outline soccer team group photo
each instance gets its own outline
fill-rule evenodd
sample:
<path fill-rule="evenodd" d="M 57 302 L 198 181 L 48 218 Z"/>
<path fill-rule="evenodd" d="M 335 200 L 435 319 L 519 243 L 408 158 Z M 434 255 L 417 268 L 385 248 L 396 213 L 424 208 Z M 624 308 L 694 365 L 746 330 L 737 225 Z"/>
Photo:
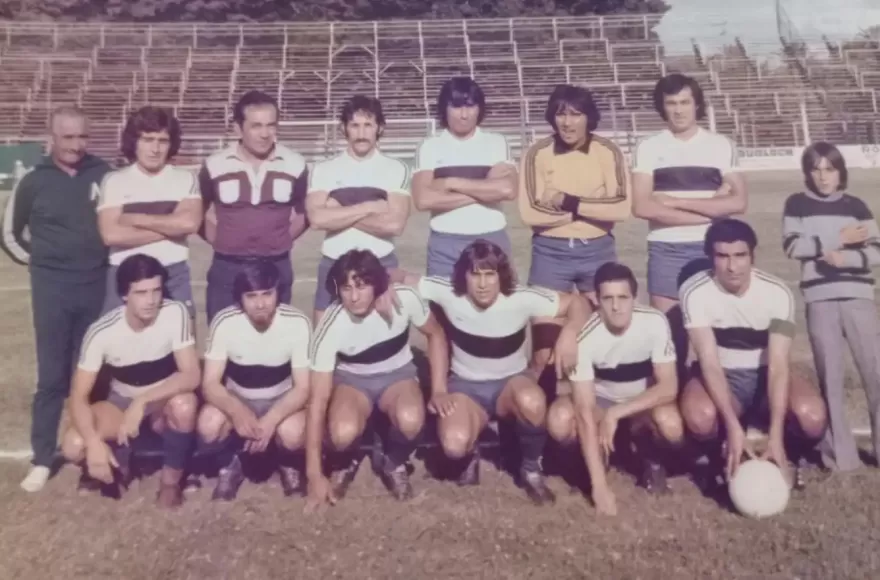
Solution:
<path fill-rule="evenodd" d="M 317 155 L 283 139 L 286 115 L 281 91 L 253 82 L 230 93 L 228 135 L 193 165 L 186 141 L 196 134 L 179 109 L 147 100 L 125 109 L 116 158 L 95 154 L 96 119 L 79 103 L 47 107 L 46 151 L 14 177 L 2 216 L 5 312 L 33 329 L 7 328 L 4 334 L 33 353 L 33 374 L 8 375 L 8 393 L 28 392 L 28 460 L 3 462 L 0 496 L 12 519 L 54 536 L 46 544 L 77 546 L 68 577 L 98 577 L 107 570 L 82 564 L 82 540 L 56 531 L 80 524 L 106 569 L 127 570 L 99 547 L 106 532 L 155 552 L 144 577 L 275 577 L 277 560 L 296 578 L 341 570 L 364 577 L 522 577 L 572 577 L 626 570 L 634 574 L 768 578 L 857 577 L 880 563 L 862 549 L 875 526 L 880 430 L 880 331 L 873 270 L 880 265 L 880 231 L 872 209 L 873 170 L 852 163 L 851 143 L 804 135 L 793 171 L 756 180 L 719 112 L 719 82 L 664 63 L 645 82 L 645 110 L 656 128 L 622 140 L 618 113 L 605 106 L 605 88 L 575 81 L 551 83 L 527 104 L 532 133 L 517 141 L 491 122 L 496 89 L 476 75 L 452 74 L 425 84 L 425 108 L 437 115 L 407 153 L 386 145 L 395 126 L 390 97 L 354 88 L 330 113 L 339 148 Z M 859 523 L 834 524 L 831 540 L 821 526 L 833 511 L 862 516 Z M 35 555 L 17 562 L 19 576 L 41 567 Z M 617 535 L 642 548 L 634 555 L 615 545 Z M 0 547 L 22 543 L 0 529 Z M 848 543 L 858 555 L 827 556 Z M 652 569 L 647 553 L 672 558 Z"/>

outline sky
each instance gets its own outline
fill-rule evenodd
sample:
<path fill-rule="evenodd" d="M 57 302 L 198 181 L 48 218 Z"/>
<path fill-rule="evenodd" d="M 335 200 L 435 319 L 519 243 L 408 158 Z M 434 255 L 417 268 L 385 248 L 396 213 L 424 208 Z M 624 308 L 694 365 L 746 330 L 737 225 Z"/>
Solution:
<path fill-rule="evenodd" d="M 777 0 L 665 0 L 672 7 L 657 28 L 657 32 L 671 54 L 679 50 L 688 51 L 690 38 L 694 38 L 710 53 L 733 41 L 738 35 L 750 48 L 766 45 L 768 52 L 779 48 L 776 9 Z M 866 28 L 880 24 L 880 0 L 781 0 L 782 6 L 803 37 L 821 42 L 821 37 L 823 33 L 834 39 L 851 38 Z"/>

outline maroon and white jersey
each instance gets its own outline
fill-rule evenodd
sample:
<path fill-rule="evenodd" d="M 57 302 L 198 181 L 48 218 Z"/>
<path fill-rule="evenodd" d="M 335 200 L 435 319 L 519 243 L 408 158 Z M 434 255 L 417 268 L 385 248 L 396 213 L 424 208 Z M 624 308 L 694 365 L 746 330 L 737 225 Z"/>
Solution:
<path fill-rule="evenodd" d="M 290 251 L 293 241 L 290 232 L 290 220 L 293 210 L 302 213 L 308 184 L 307 166 L 304 157 L 277 143 L 271 155 L 256 169 L 241 157 L 238 143 L 214 154 L 206 160 L 200 173 L 200 188 L 206 211 L 213 203 L 216 214 L 216 235 L 213 246 L 216 253 L 239 256 L 271 256 Z"/>

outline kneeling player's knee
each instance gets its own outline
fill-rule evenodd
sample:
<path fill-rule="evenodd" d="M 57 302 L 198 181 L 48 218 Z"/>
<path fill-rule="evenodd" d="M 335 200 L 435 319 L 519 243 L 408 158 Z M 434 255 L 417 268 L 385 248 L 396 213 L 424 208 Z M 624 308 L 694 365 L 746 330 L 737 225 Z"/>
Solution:
<path fill-rule="evenodd" d="M 206 443 L 214 443 L 224 438 L 227 420 L 223 413 L 213 407 L 206 406 L 198 416 L 197 421 L 197 431 L 201 439 Z"/>
<path fill-rule="evenodd" d="M 664 405 L 653 410 L 651 416 L 657 434 L 668 443 L 679 444 L 683 442 L 684 438 L 684 427 L 683 420 L 676 406 L 672 405 Z"/>
<path fill-rule="evenodd" d="M 546 397 L 542 390 L 536 386 L 520 389 L 515 396 L 516 403 L 522 417 L 525 421 L 534 425 L 542 425 L 546 418 Z"/>
<path fill-rule="evenodd" d="M 85 441 L 79 433 L 73 429 L 68 429 L 62 439 L 61 450 L 62 454 L 66 461 L 73 463 L 79 463 L 85 459 Z"/>
<path fill-rule="evenodd" d="M 398 405 L 394 412 L 393 420 L 396 427 L 403 435 L 409 439 L 415 438 L 420 432 L 424 423 L 425 413 L 423 407 L 415 404 L 406 404 L 404 405 Z"/>
<path fill-rule="evenodd" d="M 566 443 L 575 439 L 576 435 L 575 420 L 573 407 L 569 404 L 564 404 L 556 403 L 551 406 L 547 414 L 547 426 L 548 434 L 555 440 L 561 443 Z"/>
<path fill-rule="evenodd" d="M 306 420 L 306 412 L 300 412 L 290 416 L 280 423 L 276 432 L 276 442 L 282 447 L 289 450 L 295 450 L 303 448 L 305 444 Z"/>
<path fill-rule="evenodd" d="M 198 402 L 195 393 L 184 393 L 173 396 L 166 404 L 165 409 L 165 414 L 172 428 L 181 431 L 187 431 L 191 430 L 195 427 L 196 421 Z"/>
<path fill-rule="evenodd" d="M 439 435 L 440 444 L 444 451 L 445 455 L 451 459 L 459 459 L 465 457 L 472 449 L 472 436 L 466 428 L 456 426 L 454 427 L 449 427 L 440 430 Z"/>
<path fill-rule="evenodd" d="M 826 428 L 827 422 L 827 414 L 825 406 L 822 400 L 818 397 L 805 398 L 792 405 L 791 411 L 797 421 L 798 425 L 805 436 L 814 439 L 818 439 L 822 437 Z"/>
<path fill-rule="evenodd" d="M 712 402 L 708 402 L 701 404 L 693 404 L 687 405 L 682 408 L 682 415 L 688 429 L 695 438 L 702 439 L 709 439 L 715 437 L 718 431 L 717 416 L 717 410 Z"/>
<path fill-rule="evenodd" d="M 336 450 L 341 451 L 348 449 L 362 433 L 364 426 L 353 420 L 344 420 L 339 419 L 335 420 L 331 420 L 329 424 L 329 433 L 331 442 Z"/>

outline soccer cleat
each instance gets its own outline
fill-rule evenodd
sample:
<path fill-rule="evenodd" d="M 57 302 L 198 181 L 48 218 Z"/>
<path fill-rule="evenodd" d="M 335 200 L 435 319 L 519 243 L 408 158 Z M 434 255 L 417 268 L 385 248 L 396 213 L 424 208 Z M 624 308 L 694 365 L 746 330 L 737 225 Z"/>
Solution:
<path fill-rule="evenodd" d="M 543 474 L 539 471 L 531 471 L 521 468 L 520 473 L 521 482 L 529 498 L 536 505 L 542 505 L 555 502 L 555 496 L 552 491 L 548 488 Z"/>
<path fill-rule="evenodd" d="M 471 455 L 457 480 L 457 484 L 462 487 L 479 485 L 480 481 L 480 458 L 479 453 L 475 451 Z"/>
<path fill-rule="evenodd" d="M 160 483 L 159 490 L 157 494 L 157 505 L 163 508 L 168 509 L 174 508 L 180 506 L 183 502 L 183 490 L 179 483 L 172 484 Z"/>
<path fill-rule="evenodd" d="M 77 491 L 82 495 L 101 491 L 101 482 L 91 477 L 85 469 L 83 469 L 80 476 L 77 486 Z"/>
<path fill-rule="evenodd" d="M 336 498 L 341 499 L 345 496 L 356 475 L 361 463 L 362 459 L 352 459 L 348 464 L 341 469 L 334 471 L 330 478 L 331 488 Z"/>
<path fill-rule="evenodd" d="M 304 488 L 303 481 L 303 477 L 301 472 L 295 468 L 290 466 L 279 466 L 278 471 L 282 489 L 285 497 L 290 497 L 302 492 Z"/>
<path fill-rule="evenodd" d="M 225 467 L 220 469 L 218 476 L 218 482 L 212 494 L 212 500 L 229 501 L 234 500 L 240 487 L 244 481 L 244 476 L 242 464 L 237 454 L 230 463 Z"/>
<path fill-rule="evenodd" d="M 644 488 L 649 493 L 653 495 L 663 495 L 671 492 L 667 478 L 667 473 L 665 467 L 657 463 L 646 460 L 643 462 L 642 469 L 639 480 L 639 486 Z"/>
<path fill-rule="evenodd" d="M 394 468 L 390 468 L 386 465 L 381 471 L 380 475 L 384 483 L 391 493 L 394 498 L 402 501 L 411 499 L 413 496 L 413 489 L 410 480 L 408 469 L 406 463 Z"/>

